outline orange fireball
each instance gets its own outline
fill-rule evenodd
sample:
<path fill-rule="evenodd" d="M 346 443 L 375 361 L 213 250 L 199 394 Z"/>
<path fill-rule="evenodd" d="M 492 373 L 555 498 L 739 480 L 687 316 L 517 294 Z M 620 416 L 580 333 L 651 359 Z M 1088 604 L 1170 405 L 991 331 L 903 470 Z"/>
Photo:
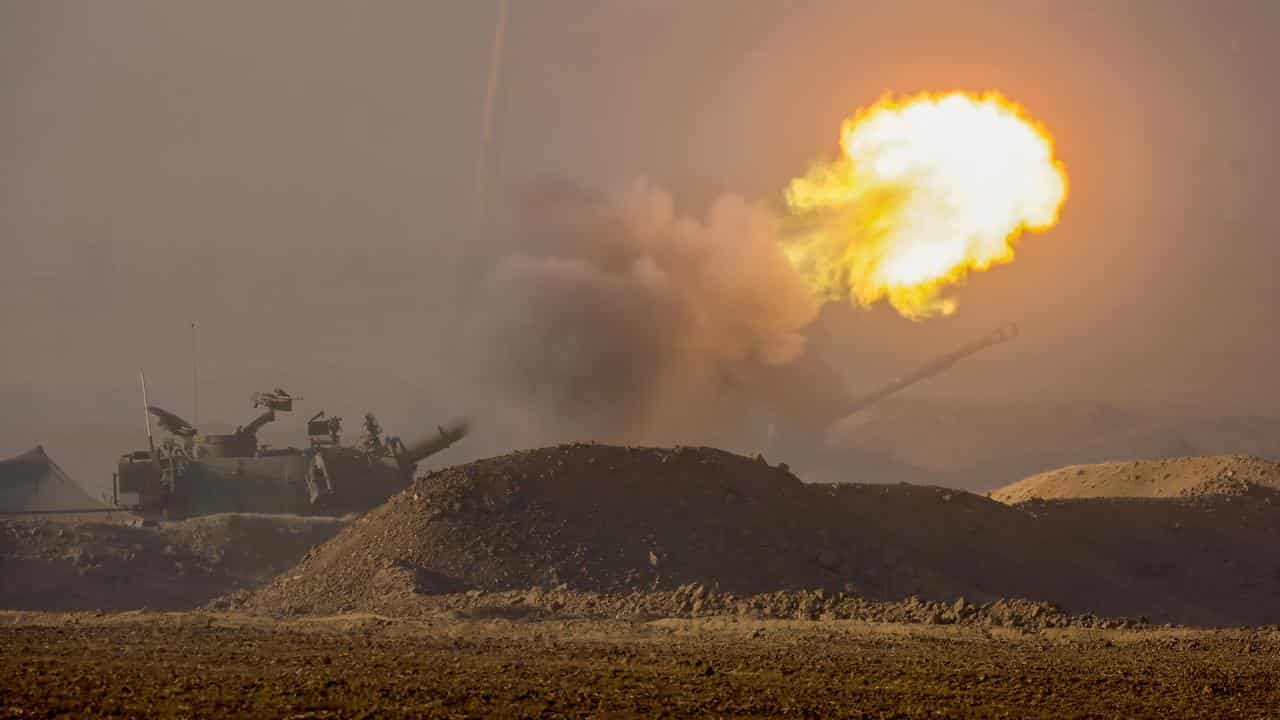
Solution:
<path fill-rule="evenodd" d="M 785 195 L 791 216 L 784 244 L 788 259 L 818 294 L 827 299 L 851 299 L 864 306 L 885 298 L 902 315 L 915 319 L 954 313 L 956 301 L 943 295 L 947 287 L 963 281 L 968 273 L 1013 260 L 1015 241 L 1023 231 L 1039 232 L 1055 225 L 1067 193 L 1067 177 L 1047 130 L 1001 94 L 925 93 L 901 99 L 887 97 L 843 123 L 840 159 L 814 166 L 807 175 L 792 181 Z"/>

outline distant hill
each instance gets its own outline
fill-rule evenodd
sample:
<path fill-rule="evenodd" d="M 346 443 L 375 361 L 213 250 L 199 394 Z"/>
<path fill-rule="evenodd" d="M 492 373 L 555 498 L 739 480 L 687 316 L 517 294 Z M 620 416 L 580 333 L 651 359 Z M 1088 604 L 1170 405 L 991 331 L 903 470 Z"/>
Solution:
<path fill-rule="evenodd" d="M 1280 490 L 1280 464 L 1250 456 L 1230 455 L 1139 461 L 1110 462 L 1086 465 L 1075 465 L 1035 475 L 993 491 L 990 497 L 1006 504 L 1014 504 L 1035 499 L 1132 498 L 1185 497 L 1212 494 L 1240 494 L 1254 487 Z"/>
<path fill-rule="evenodd" d="M 906 396 L 892 399 L 868 411 L 836 423 L 827 434 L 824 456 L 807 463 L 793 462 L 801 469 L 822 468 L 821 476 L 837 480 L 861 481 L 856 469 L 840 461 L 850 453 L 875 454 L 884 464 L 912 468 L 913 476 L 902 479 L 919 483 L 926 474 L 928 482 L 979 491 L 1003 486 L 1034 474 L 1074 464 L 1173 458 L 1190 456 L 1249 455 L 1280 461 L 1280 416 L 1221 416 L 1187 413 L 1162 415 L 1102 404 L 979 403 Z"/>

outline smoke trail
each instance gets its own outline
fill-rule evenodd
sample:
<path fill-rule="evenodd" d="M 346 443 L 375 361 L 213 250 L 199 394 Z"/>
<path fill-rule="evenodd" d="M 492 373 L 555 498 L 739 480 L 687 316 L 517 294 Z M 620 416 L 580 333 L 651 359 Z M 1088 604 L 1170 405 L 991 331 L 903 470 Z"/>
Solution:
<path fill-rule="evenodd" d="M 498 0 L 496 21 L 491 47 L 481 119 L 480 151 L 477 160 L 473 193 L 473 223 L 480 227 L 487 216 L 489 201 L 488 195 L 496 162 L 494 150 L 497 142 L 497 132 L 494 126 L 500 124 L 498 105 L 504 61 L 508 15 L 508 0 Z"/>

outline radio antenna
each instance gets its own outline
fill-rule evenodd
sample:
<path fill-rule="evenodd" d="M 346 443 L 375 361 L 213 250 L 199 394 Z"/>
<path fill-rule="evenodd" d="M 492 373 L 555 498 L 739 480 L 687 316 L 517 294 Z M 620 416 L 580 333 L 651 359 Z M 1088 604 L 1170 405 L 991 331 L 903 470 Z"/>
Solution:
<path fill-rule="evenodd" d="M 198 328 L 197 323 L 193 321 L 191 325 L 192 369 L 193 422 L 193 427 L 199 427 L 199 402 L 198 369 Z"/>
<path fill-rule="evenodd" d="M 154 459 L 155 455 L 154 441 L 150 419 L 150 412 L 144 371 L 140 368 L 139 372 L 144 412 L 144 419 L 145 427 L 152 459 Z"/>

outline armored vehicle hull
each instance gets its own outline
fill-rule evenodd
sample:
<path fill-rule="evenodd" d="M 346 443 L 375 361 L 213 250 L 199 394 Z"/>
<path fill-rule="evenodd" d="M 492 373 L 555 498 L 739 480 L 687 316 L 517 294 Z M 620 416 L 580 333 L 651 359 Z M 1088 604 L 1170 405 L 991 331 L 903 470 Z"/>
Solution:
<path fill-rule="evenodd" d="M 452 445 L 468 433 L 466 422 L 454 422 L 413 445 L 406 445 L 397 438 L 384 436 L 373 414 L 365 417 L 364 432 L 358 445 L 341 444 L 341 420 L 318 413 L 308 421 L 308 448 L 269 449 L 257 443 L 257 430 L 274 419 L 275 410 L 291 411 L 294 398 L 282 390 L 254 395 L 254 406 L 265 406 L 268 410 L 232 434 L 204 435 L 173 413 L 148 406 L 149 416 L 153 414 L 171 435 L 157 444 L 150 439 L 150 448 L 122 455 L 115 478 L 116 504 L 144 515 L 169 519 L 228 512 L 250 512 L 310 515 L 339 515 L 371 509 L 411 484 L 417 462 Z"/>

